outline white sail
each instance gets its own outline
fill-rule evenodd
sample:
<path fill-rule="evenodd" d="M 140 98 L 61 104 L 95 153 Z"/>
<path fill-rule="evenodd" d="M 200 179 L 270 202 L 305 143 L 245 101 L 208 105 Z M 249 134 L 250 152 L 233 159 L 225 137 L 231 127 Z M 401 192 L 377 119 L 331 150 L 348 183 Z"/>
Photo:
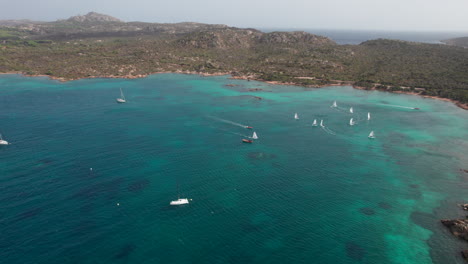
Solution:
<path fill-rule="evenodd" d="M 324 127 L 323 122 L 323 120 L 321 120 L 320 125 L 322 127 Z"/>
<path fill-rule="evenodd" d="M 318 120 L 314 119 L 312 126 L 317 126 L 317 121 Z"/>
<path fill-rule="evenodd" d="M 120 98 L 118 98 L 115 100 L 119 103 L 126 103 L 126 101 L 122 90 L 120 87 L 120 91 L 121 93 Z"/>
<path fill-rule="evenodd" d="M 253 132 L 252 139 L 258 139 L 258 137 L 256 133 L 257 132 Z"/>
<path fill-rule="evenodd" d="M 125 99 L 122 89 L 120 88 L 121 95 L 121 99 L 125 100 Z"/>
<path fill-rule="evenodd" d="M 337 107 L 337 102 L 335 100 L 334 103 L 333 102 L 332 107 Z"/>
<path fill-rule="evenodd" d="M 349 125 L 353 126 L 355 124 L 353 120 L 353 118 L 351 118 L 349 122 Z"/>
<path fill-rule="evenodd" d="M 351 107 L 349 111 L 351 113 L 353 113 L 353 108 Z"/>
<path fill-rule="evenodd" d="M 374 131 L 371 131 L 368 137 L 371 138 L 375 138 Z"/>
<path fill-rule="evenodd" d="M 299 114 L 295 113 L 294 117 L 296 120 L 299 119 L 298 115 Z"/>
<path fill-rule="evenodd" d="M 367 119 L 370 120 L 371 118 L 370 112 L 368 112 Z"/>

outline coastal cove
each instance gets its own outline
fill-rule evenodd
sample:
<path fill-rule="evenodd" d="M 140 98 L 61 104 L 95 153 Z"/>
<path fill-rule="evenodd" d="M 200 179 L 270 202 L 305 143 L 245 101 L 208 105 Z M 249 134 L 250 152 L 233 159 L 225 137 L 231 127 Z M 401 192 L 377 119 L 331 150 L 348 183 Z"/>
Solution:
<path fill-rule="evenodd" d="M 456 205 L 468 200 L 466 192 L 468 154 L 468 121 L 465 111 L 448 102 L 410 95 L 355 89 L 351 86 L 327 86 L 318 88 L 290 85 L 279 85 L 227 75 L 205 76 L 185 74 L 162 73 L 134 78 L 89 78 L 74 80 L 54 80 L 53 76 L 29 77 L 18 74 L 0 75 L 0 134 L 12 144 L 0 147 L 0 248 L 0 259 L 6 263 L 239 263 L 283 263 L 287 260 L 294 263 L 436 263 L 463 263 L 462 258 L 453 252 L 467 247 L 440 224 L 440 219 L 461 216 Z M 172 208 L 168 203 L 178 197 L 178 184 L 182 196 L 193 200 L 187 205 Z M 251 144 L 242 144 L 241 139 L 250 137 L 255 130 L 259 138 Z M 121 87 L 128 103 L 116 104 Z M 312 127 L 313 119 L 324 120 L 324 127 Z M 376 139 L 368 139 L 369 131 L 375 131 Z M 348 125 L 350 118 L 355 118 L 355 126 Z M 335 100 L 338 107 L 330 107 Z"/>
<path fill-rule="evenodd" d="M 197 75 L 205 77 L 216 76 L 228 76 L 232 79 L 246 80 L 250 81 L 251 80 L 263 82 L 274 85 L 297 86 L 311 88 L 319 88 L 335 86 L 351 86 L 356 89 L 378 91 L 400 94 L 414 95 L 422 97 L 450 102 L 463 109 L 468 111 L 468 104 L 455 100 L 447 98 L 435 96 L 424 95 L 419 92 L 399 90 L 395 91 L 372 88 L 354 85 L 353 81 L 334 80 L 334 83 L 330 83 L 321 85 L 306 85 L 299 83 L 289 82 L 285 83 L 277 81 L 270 81 L 261 79 L 254 76 L 240 75 L 232 76 L 233 73 L 229 72 L 219 72 L 209 73 L 178 70 L 174 72 L 168 71 L 156 72 L 149 74 L 130 75 L 120 76 L 111 75 L 105 76 L 91 76 L 71 79 L 62 77 L 57 77 L 50 75 L 30 75 L 23 72 L 10 72 L 0 73 L 2 75 L 20 74 L 27 77 L 47 77 L 54 80 L 58 80 L 62 82 L 84 79 L 105 78 L 116 79 L 130 79 L 145 78 L 151 75 L 160 74 L 178 74 Z M 311 78 L 316 79 L 313 77 L 301 77 L 305 79 Z"/>

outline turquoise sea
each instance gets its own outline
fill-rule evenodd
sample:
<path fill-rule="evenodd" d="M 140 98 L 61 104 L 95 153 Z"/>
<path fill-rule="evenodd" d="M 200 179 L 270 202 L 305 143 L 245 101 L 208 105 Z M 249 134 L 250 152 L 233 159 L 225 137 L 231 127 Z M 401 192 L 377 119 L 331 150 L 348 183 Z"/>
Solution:
<path fill-rule="evenodd" d="M 438 221 L 442 218 L 464 217 L 457 204 L 468 200 L 468 175 L 459 169 L 468 169 L 468 112 L 449 103 L 415 96 L 356 90 L 350 87 L 309 88 L 272 85 L 255 81 L 231 80 L 229 76 L 207 77 L 193 75 L 161 74 L 139 79 L 85 79 L 63 83 L 45 78 L 14 75 L 0 75 L 0 132 L 12 145 L 0 147 L 0 263 L 16 264 L 41 263 L 294 263 L 419 263 L 463 263 L 459 253 L 467 244 L 454 238 Z M 183 206 L 169 206 L 169 201 L 177 199 L 178 194 L 193 201 Z M 260 138 L 252 144 L 241 143 L 241 139 L 250 135 L 254 130 Z M 120 87 L 124 90 L 128 103 L 116 104 Z M 311 126 L 313 119 L 324 120 L 325 128 Z M 377 137 L 372 140 L 367 137 L 372 129 Z M 348 124 L 351 117 L 358 122 L 353 127 Z M 339 108 L 329 107 L 336 100 Z M 252 131 L 240 125 L 254 126 Z M 301 119 L 294 121 L 296 111 Z"/>

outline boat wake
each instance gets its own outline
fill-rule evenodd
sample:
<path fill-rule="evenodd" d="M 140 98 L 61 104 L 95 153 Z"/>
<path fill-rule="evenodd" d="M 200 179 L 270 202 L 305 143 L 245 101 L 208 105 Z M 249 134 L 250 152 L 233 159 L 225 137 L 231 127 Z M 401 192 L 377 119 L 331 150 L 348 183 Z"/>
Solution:
<path fill-rule="evenodd" d="M 323 126 L 321 126 L 322 130 L 326 132 L 328 134 L 332 135 L 336 135 L 336 133 L 332 130 L 327 127 Z"/>
<path fill-rule="evenodd" d="M 244 128 L 248 128 L 248 126 L 228 120 L 212 116 L 207 116 L 207 117 L 217 121 L 233 125 L 238 126 Z"/>
<path fill-rule="evenodd" d="M 411 109 L 416 109 L 418 108 L 412 107 L 410 107 L 398 105 L 384 104 L 376 104 L 379 105 L 394 107 L 398 108 Z"/>

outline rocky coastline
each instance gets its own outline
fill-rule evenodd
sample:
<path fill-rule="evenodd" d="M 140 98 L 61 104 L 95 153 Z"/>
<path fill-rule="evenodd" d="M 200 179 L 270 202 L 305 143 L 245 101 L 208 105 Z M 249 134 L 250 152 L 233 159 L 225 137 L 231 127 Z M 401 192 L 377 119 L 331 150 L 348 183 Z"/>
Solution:
<path fill-rule="evenodd" d="M 231 79 L 254 80 L 276 85 L 302 86 L 303 87 L 320 88 L 334 86 L 351 86 L 356 89 L 363 90 L 373 90 L 385 92 L 414 95 L 421 96 L 425 98 L 428 98 L 450 102 L 463 109 L 468 111 L 468 105 L 455 100 L 436 96 L 423 95 L 419 93 L 408 91 L 396 91 L 382 90 L 374 88 L 369 88 L 357 86 L 351 81 L 334 80 L 328 84 L 318 85 L 304 85 L 299 83 L 291 82 L 268 81 L 251 75 L 232 75 L 235 73 L 229 72 L 215 72 L 211 73 L 192 71 L 184 71 L 178 70 L 176 71 L 160 71 L 147 74 L 139 74 L 135 75 L 131 74 L 125 75 L 113 75 L 91 76 L 72 78 L 67 78 L 50 75 L 44 75 L 40 74 L 34 75 L 30 75 L 23 72 L 6 72 L 0 73 L 0 75 L 11 74 L 19 74 L 30 77 L 47 77 L 54 80 L 64 82 L 82 79 L 105 78 L 118 78 L 131 79 L 144 78 L 150 75 L 156 74 L 171 73 L 198 75 L 207 77 L 210 76 L 216 76 L 231 75 Z"/>
<path fill-rule="evenodd" d="M 468 216 L 467 214 L 466 219 L 444 219 L 440 220 L 443 225 L 446 226 L 453 235 L 467 242 L 468 242 Z M 466 249 L 461 251 L 461 254 L 467 263 L 468 261 L 468 249 Z M 460 206 L 464 211 L 468 211 L 468 204 L 461 204 Z"/>

